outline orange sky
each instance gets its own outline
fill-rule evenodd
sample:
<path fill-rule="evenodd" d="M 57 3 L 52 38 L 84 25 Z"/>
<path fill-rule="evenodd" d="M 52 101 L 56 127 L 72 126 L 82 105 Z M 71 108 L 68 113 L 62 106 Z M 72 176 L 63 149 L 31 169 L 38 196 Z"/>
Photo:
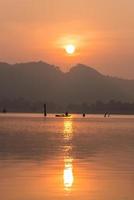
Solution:
<path fill-rule="evenodd" d="M 133 13 L 134 4 L 134 0 L 96 0 L 92 1 L 88 0 L 0 0 L 0 60 L 11 63 L 18 62 L 25 62 L 33 60 L 43 60 L 53 64 L 60 65 L 62 70 L 68 70 L 74 63 L 84 63 L 94 67 L 103 73 L 119 76 L 121 77 L 134 78 L 134 11 Z M 68 43 L 74 43 L 76 46 L 76 53 L 72 56 L 68 56 L 64 51 L 63 46 Z"/>

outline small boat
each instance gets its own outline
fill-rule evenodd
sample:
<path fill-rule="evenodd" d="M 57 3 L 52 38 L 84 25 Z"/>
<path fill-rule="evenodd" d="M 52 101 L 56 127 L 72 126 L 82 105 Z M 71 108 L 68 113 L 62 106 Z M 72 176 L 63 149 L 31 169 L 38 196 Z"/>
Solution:
<path fill-rule="evenodd" d="M 62 114 L 58 114 L 54 116 L 57 117 L 67 117 L 67 118 L 72 116 L 68 114 L 69 115 Z"/>

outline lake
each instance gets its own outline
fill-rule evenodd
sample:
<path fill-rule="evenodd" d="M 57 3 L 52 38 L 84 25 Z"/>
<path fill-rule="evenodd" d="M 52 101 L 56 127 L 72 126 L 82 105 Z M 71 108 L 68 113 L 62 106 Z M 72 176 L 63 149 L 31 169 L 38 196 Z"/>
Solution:
<path fill-rule="evenodd" d="M 49 115 L 46 119 L 40 114 L 0 114 L 0 199 L 3 200 L 83 200 L 134 200 L 134 116 L 121 116 L 119 115 L 106 118 L 102 115 L 87 115 L 85 119 L 80 115 L 74 115 L 70 118 L 57 118 L 53 115 Z"/>

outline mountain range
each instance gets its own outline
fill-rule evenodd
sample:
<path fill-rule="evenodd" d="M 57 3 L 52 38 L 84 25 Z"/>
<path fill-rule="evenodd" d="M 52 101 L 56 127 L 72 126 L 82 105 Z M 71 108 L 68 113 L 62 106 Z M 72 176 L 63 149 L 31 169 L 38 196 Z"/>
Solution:
<path fill-rule="evenodd" d="M 12 65 L 5 63 L 0 62 L 0 100 L 8 99 L 12 100 L 14 99 L 23 98 L 30 101 L 37 101 L 52 102 L 60 104 L 66 105 L 70 103 L 76 103 L 74 104 L 85 102 L 92 103 L 98 100 L 105 102 L 113 99 L 113 100 L 125 102 L 134 102 L 134 80 L 126 80 L 114 77 L 107 76 L 102 74 L 94 69 L 88 66 L 82 64 L 78 64 L 70 69 L 70 71 L 66 73 L 62 72 L 59 67 L 54 66 L 41 61 L 37 62 L 21 63 Z"/>

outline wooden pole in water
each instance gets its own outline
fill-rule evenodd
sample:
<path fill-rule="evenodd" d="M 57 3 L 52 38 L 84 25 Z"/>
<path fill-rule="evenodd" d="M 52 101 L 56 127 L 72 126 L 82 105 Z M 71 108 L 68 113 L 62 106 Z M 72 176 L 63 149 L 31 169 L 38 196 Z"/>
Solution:
<path fill-rule="evenodd" d="M 47 106 L 48 105 L 44 104 L 44 115 L 46 118 L 47 114 Z"/>

